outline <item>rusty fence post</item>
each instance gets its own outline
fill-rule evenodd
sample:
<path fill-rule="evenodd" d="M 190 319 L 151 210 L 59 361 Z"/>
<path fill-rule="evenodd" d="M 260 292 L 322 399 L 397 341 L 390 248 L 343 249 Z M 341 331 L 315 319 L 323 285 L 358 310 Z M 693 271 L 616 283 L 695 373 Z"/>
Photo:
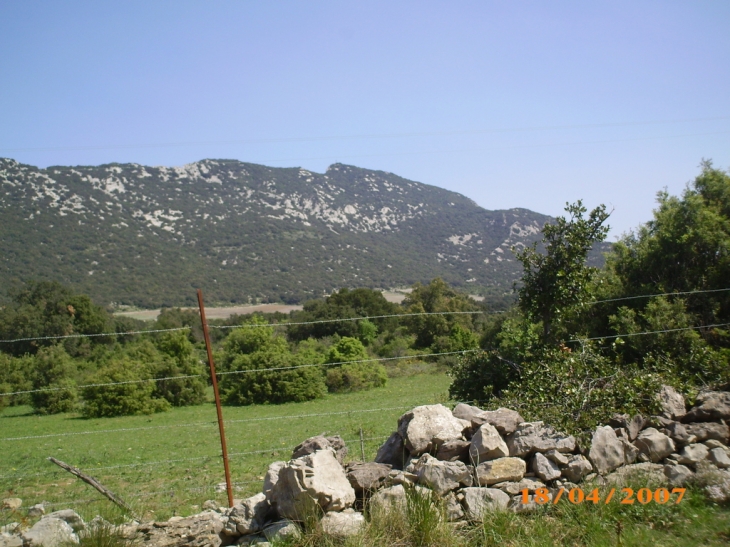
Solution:
<path fill-rule="evenodd" d="M 224 427 L 221 404 L 216 376 L 211 344 L 208 329 L 203 300 L 202 290 L 198 289 L 197 294 L 204 338 L 206 347 L 211 379 L 215 398 L 221 445 L 229 507 L 233 507 L 233 493 L 228 456 L 226 442 Z"/>

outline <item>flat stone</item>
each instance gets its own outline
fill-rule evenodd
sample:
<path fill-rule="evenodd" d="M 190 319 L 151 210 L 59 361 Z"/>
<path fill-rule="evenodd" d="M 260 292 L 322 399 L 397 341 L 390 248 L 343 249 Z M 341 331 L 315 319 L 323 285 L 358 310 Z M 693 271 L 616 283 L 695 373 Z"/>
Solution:
<path fill-rule="evenodd" d="M 346 476 L 351 485 L 358 496 L 364 493 L 369 493 L 378 489 L 383 486 L 391 471 L 391 465 L 372 462 L 363 463 L 359 462 L 351 462 L 346 469 Z"/>
<path fill-rule="evenodd" d="M 695 422 L 709 422 L 730 419 L 730 392 L 706 392 L 700 394 L 696 399 L 695 405 L 690 411 L 686 413 L 682 419 L 684 423 Z"/>
<path fill-rule="evenodd" d="M 663 471 L 671 486 L 678 487 L 684 486 L 686 484 L 691 480 L 694 474 L 689 468 L 680 464 L 675 465 L 665 465 Z"/>
<path fill-rule="evenodd" d="M 666 478 L 663 472 L 664 466 L 658 463 L 642 462 L 621 467 L 616 470 L 605 477 L 607 484 L 618 486 L 624 486 L 629 482 L 634 482 L 647 485 L 662 484 L 666 482 Z"/>
<path fill-rule="evenodd" d="M 343 512 L 329 512 L 321 519 L 320 524 L 324 533 L 331 536 L 342 538 L 357 535 L 365 524 L 365 519 L 362 513 L 347 510 Z"/>
<path fill-rule="evenodd" d="M 453 416 L 459 419 L 464 420 L 471 422 L 473 417 L 474 416 L 484 411 L 480 408 L 464 403 L 458 403 L 452 411 Z"/>
<path fill-rule="evenodd" d="M 474 522 L 481 521 L 485 513 L 495 511 L 506 510 L 510 501 L 509 495 L 496 488 L 489 488 L 469 487 L 461 490 L 461 495 L 463 496 L 462 503 L 467 520 Z"/>
<path fill-rule="evenodd" d="M 456 440 L 447 441 L 440 445 L 436 454 L 436 459 L 447 461 L 467 460 L 471 443 L 470 441 L 459 439 L 454 439 Z"/>
<path fill-rule="evenodd" d="M 671 454 L 675 451 L 675 445 L 671 438 L 664 434 L 653 428 L 647 428 L 640 433 L 634 443 L 641 453 L 647 456 L 651 462 L 658 462 Z"/>
<path fill-rule="evenodd" d="M 461 462 L 447 462 L 438 460 L 427 454 L 423 454 L 416 465 L 416 473 L 418 477 L 418 483 L 431 489 L 439 496 L 443 496 L 450 491 L 455 490 L 466 483 L 471 484 L 471 477 L 465 464 Z"/>
<path fill-rule="evenodd" d="M 484 424 L 489 424 L 496 428 L 501 435 L 508 435 L 516 431 L 518 424 L 525 422 L 520 414 L 513 410 L 505 408 L 500 408 L 494 411 L 482 411 L 471 418 L 471 422 L 476 429 Z"/>
<path fill-rule="evenodd" d="M 707 422 L 705 423 L 690 423 L 685 425 L 685 428 L 688 434 L 692 435 L 696 438 L 696 442 L 700 442 L 712 439 L 717 440 L 723 443 L 727 444 L 730 433 L 730 428 L 723 423 L 713 422 Z"/>
<path fill-rule="evenodd" d="M 561 473 L 569 482 L 577 483 L 581 481 L 581 479 L 593 471 L 593 467 L 590 461 L 582 455 L 576 455 L 571 458 L 567 466 L 562 469 Z"/>
<path fill-rule="evenodd" d="M 693 466 L 707 458 L 709 454 L 709 449 L 703 444 L 696 443 L 683 447 L 679 454 L 678 462 L 683 465 L 691 465 Z"/>
<path fill-rule="evenodd" d="M 553 427 L 544 425 L 543 422 L 526 422 L 518 425 L 514 433 L 507 437 L 507 443 L 511 456 L 523 457 L 536 452 L 546 452 L 554 449 L 560 452 L 566 453 L 573 452 L 576 446 L 575 438 L 556 431 Z"/>
<path fill-rule="evenodd" d="M 550 460 L 557 464 L 560 468 L 567 466 L 570 460 L 570 456 L 553 449 L 545 452 L 545 456 Z"/>
<path fill-rule="evenodd" d="M 725 448 L 719 447 L 710 449 L 708 456 L 710 461 L 715 464 L 718 468 L 725 469 L 730 468 L 730 458 Z"/>
<path fill-rule="evenodd" d="M 288 538 L 297 538 L 301 536 L 301 531 L 295 522 L 286 519 L 268 525 L 263 531 L 264 535 L 269 542 L 277 543 Z"/>
<path fill-rule="evenodd" d="M 293 459 L 308 455 L 320 450 L 331 448 L 334 450 L 337 460 L 342 464 L 348 452 L 348 450 L 343 439 L 339 436 L 326 437 L 322 435 L 318 435 L 307 439 L 298 445 L 294 450 L 291 457 Z"/>
<path fill-rule="evenodd" d="M 483 463 L 476 467 L 476 471 L 480 486 L 490 486 L 501 482 L 508 481 L 516 482 L 522 480 L 526 471 L 526 464 L 523 459 L 514 457 L 505 457 Z"/>
<path fill-rule="evenodd" d="M 538 489 L 547 487 L 544 483 L 531 479 L 525 478 L 518 482 L 509 481 L 496 484 L 493 487 L 501 490 L 511 496 L 516 496 L 526 489 L 530 495 Z"/>
<path fill-rule="evenodd" d="M 672 420 L 681 418 L 686 414 L 686 410 L 684 397 L 671 386 L 665 385 L 660 390 L 658 397 L 662 411 L 663 416 Z"/>
<path fill-rule="evenodd" d="M 684 425 L 678 422 L 671 422 L 665 429 L 670 438 L 678 444 L 683 446 L 697 442 L 697 437 L 689 433 Z"/>
<path fill-rule="evenodd" d="M 469 455 L 471 462 L 475 465 L 485 461 L 509 456 L 509 450 L 506 444 L 495 427 L 489 423 L 485 423 L 476 430 L 472 437 L 469 449 Z"/>

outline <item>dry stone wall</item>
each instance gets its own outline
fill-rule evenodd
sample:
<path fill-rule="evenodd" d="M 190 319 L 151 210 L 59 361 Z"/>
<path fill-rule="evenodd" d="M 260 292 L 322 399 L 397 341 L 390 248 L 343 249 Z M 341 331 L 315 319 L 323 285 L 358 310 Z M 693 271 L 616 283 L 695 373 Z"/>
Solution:
<path fill-rule="evenodd" d="M 132 523 L 118 530 L 141 547 L 267 545 L 273 538 L 302 533 L 298 524 L 311 514 L 320 514 L 322 531 L 334 536 L 356 535 L 366 522 L 362 510 L 367 506 L 389 510 L 404 507 L 409 490 L 443 500 L 448 520 L 478 521 L 486 511 L 507 510 L 522 512 L 539 508 L 532 496 L 538 488 L 546 488 L 552 496 L 559 488 L 570 489 L 581 483 L 622 485 L 631 479 L 650 484 L 685 485 L 693 481 L 703 484 L 709 499 L 720 503 L 730 500 L 730 392 L 709 392 L 701 394 L 692 408 L 687 409 L 682 395 L 666 385 L 658 395 L 663 413 L 651 417 L 616 415 L 594 431 L 589 447 L 581 447 L 575 438 L 539 421 L 527 422 L 514 410 L 501 408 L 490 412 L 462 403 L 451 410 L 442 405 L 419 406 L 399 417 L 396 430 L 378 450 L 375 462 L 344 462 L 347 450 L 341 438 L 320 436 L 307 439 L 296 447 L 289 462 L 272 462 L 266 474 L 263 492 L 224 509 L 209 501 L 205 512 L 188 517 L 174 517 L 166 522 Z M 19 525 L 6 526 L 0 533 L 0 547 L 50 547 L 77 542 L 87 527 L 76 513 L 68 510 L 45 515 L 28 530 Z M 21 501 L 9 498 L 2 503 L 19 511 Z M 524 503 L 523 491 L 527 490 L 529 503 Z M 44 510 L 34 506 L 36 516 Z"/>

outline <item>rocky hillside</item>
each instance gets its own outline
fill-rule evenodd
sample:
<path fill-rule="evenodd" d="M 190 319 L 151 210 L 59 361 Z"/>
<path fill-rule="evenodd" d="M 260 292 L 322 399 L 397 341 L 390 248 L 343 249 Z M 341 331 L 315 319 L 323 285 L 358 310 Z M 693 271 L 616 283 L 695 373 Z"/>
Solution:
<path fill-rule="evenodd" d="M 134 164 L 112 164 L 93 167 L 51 167 L 43 169 L 0 158 L 0 283 L 4 288 L 22 279 L 54 279 L 87 293 L 101 303 L 132 304 L 145 307 L 193 304 L 196 286 L 204 288 L 210 303 L 265 301 L 298 302 L 346 286 L 391 288 L 439 277 L 472 293 L 505 294 L 521 271 L 509 247 L 532 242 L 549 217 L 522 209 L 487 211 L 460 194 L 404 179 L 390 173 L 334 164 L 323 175 L 298 168 L 275 168 L 229 160 L 205 160 L 180 167 L 150 167 Z"/>

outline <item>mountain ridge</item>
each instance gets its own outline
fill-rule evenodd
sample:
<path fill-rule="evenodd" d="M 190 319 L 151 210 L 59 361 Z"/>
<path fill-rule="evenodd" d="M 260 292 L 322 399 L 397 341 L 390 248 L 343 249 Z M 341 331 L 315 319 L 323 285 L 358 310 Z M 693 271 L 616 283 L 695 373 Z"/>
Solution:
<path fill-rule="evenodd" d="M 234 160 L 202 160 L 178 167 L 112 163 L 98 166 L 52 166 L 42 169 L 5 158 L 0 160 L 0 255 L 0 281 L 5 287 L 28 279 L 58 279 L 108 305 L 124 304 L 145 307 L 192 305 L 196 287 L 203 287 L 210 302 L 223 303 L 282 302 L 293 303 L 327 294 L 336 288 L 362 286 L 382 288 L 403 287 L 439 276 L 471 293 L 501 295 L 509 292 L 521 269 L 509 250 L 512 245 L 526 245 L 539 238 L 540 229 L 551 217 L 523 209 L 488 211 L 461 194 L 387 173 L 336 163 L 320 174 L 299 167 L 277 168 Z"/>

